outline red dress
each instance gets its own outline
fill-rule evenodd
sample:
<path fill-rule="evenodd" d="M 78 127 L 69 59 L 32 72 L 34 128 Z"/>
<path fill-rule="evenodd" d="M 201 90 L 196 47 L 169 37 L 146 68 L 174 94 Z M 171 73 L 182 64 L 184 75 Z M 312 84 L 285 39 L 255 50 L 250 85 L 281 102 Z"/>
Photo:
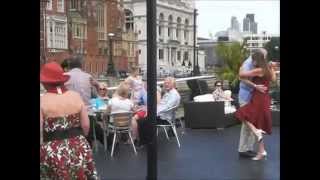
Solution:
<path fill-rule="evenodd" d="M 238 120 L 243 121 L 247 121 L 253 124 L 257 129 L 261 129 L 265 131 L 266 133 L 271 134 L 272 124 L 270 105 L 271 102 L 269 94 L 269 84 L 270 80 L 265 77 L 253 77 L 253 82 L 258 85 L 263 85 L 267 87 L 267 89 L 266 93 L 262 93 L 256 90 L 253 90 L 252 95 L 251 101 L 247 104 L 241 107 L 236 111 L 235 115 Z"/>

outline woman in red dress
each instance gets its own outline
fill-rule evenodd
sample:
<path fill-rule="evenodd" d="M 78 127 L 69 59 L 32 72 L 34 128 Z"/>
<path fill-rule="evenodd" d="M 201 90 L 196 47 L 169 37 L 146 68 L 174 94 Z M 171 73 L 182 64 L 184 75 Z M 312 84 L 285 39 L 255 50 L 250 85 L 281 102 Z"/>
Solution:
<path fill-rule="evenodd" d="M 270 66 L 264 56 L 261 52 L 257 52 L 252 55 L 253 65 L 254 63 L 255 68 L 249 71 L 243 71 L 238 75 L 242 78 L 252 78 L 253 83 L 257 85 L 264 85 L 267 89 L 264 94 L 256 90 L 253 90 L 252 95 L 251 101 L 247 104 L 239 108 L 235 114 L 235 115 L 239 120 L 244 122 L 250 128 L 257 138 L 259 143 L 259 148 L 258 153 L 256 157 L 252 158 L 252 160 L 260 160 L 265 158 L 267 154 L 265 150 L 264 144 L 262 140 L 263 140 L 263 134 L 271 134 L 272 123 L 270 107 L 270 97 L 268 92 L 269 88 L 269 83 L 276 80 L 276 76 L 272 66 Z"/>
<path fill-rule="evenodd" d="M 63 71 L 59 64 L 52 62 L 44 65 L 40 74 L 40 80 L 47 92 L 40 98 L 40 130 L 41 134 L 40 145 L 40 179 L 46 179 L 67 180 L 76 179 L 81 180 L 98 179 L 97 172 L 90 147 L 85 137 L 89 131 L 89 121 L 87 112 L 87 108 L 80 96 L 77 92 L 65 89 L 64 83 L 69 79 L 69 75 L 63 75 Z"/>

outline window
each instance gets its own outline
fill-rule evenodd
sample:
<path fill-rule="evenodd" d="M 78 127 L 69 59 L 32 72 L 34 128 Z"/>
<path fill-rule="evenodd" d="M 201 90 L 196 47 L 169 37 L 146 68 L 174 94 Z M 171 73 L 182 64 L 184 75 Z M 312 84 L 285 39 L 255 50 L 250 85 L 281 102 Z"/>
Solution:
<path fill-rule="evenodd" d="M 47 3 L 47 7 L 46 5 L 47 10 L 52 10 L 52 0 L 48 0 Z"/>
<path fill-rule="evenodd" d="M 162 29 L 161 25 L 159 25 L 158 30 L 159 36 L 162 37 L 161 34 L 162 36 Z"/>
<path fill-rule="evenodd" d="M 159 19 L 159 31 L 158 29 L 159 37 L 162 38 L 163 38 L 162 33 L 163 35 L 162 31 L 164 24 L 164 15 L 161 13 L 160 12 Z"/>
<path fill-rule="evenodd" d="M 168 37 L 170 37 L 171 39 L 172 35 L 172 31 L 173 19 L 171 14 L 168 19 Z"/>
<path fill-rule="evenodd" d="M 105 16 L 106 12 L 105 14 L 105 9 L 104 5 L 99 4 L 98 6 L 97 4 L 97 28 L 98 36 L 98 40 L 106 40 L 106 34 L 105 19 L 106 19 Z"/>
<path fill-rule="evenodd" d="M 70 9 L 75 9 L 73 10 L 79 9 L 79 2 L 80 4 L 79 0 L 71 0 L 70 3 Z"/>
<path fill-rule="evenodd" d="M 177 51 L 177 60 L 180 61 L 181 59 L 181 51 Z"/>
<path fill-rule="evenodd" d="M 133 31 L 134 29 L 133 23 L 134 21 L 133 14 L 130 10 L 126 9 L 125 10 L 125 27 L 127 32 L 129 31 Z"/>
<path fill-rule="evenodd" d="M 86 24 L 85 24 L 76 23 L 72 25 L 72 32 L 73 38 L 84 39 L 86 39 Z"/>
<path fill-rule="evenodd" d="M 60 12 L 64 12 L 64 0 L 57 0 L 57 11 Z"/>
<path fill-rule="evenodd" d="M 48 48 L 65 49 L 67 49 L 67 23 L 62 21 L 57 21 L 49 19 L 47 22 L 47 34 L 48 40 L 47 42 Z"/>
<path fill-rule="evenodd" d="M 180 36 L 181 24 L 181 19 L 179 16 L 177 19 L 177 23 L 176 36 L 178 40 L 180 40 Z"/>
<path fill-rule="evenodd" d="M 163 49 L 159 49 L 159 60 L 162 60 L 164 56 L 164 52 Z"/>
<path fill-rule="evenodd" d="M 99 73 L 99 64 L 100 63 L 96 62 L 96 73 Z"/>
<path fill-rule="evenodd" d="M 185 21 L 185 27 L 184 34 L 184 38 L 187 42 L 189 39 L 189 31 L 188 30 L 189 22 L 187 18 Z"/>
<path fill-rule="evenodd" d="M 188 52 L 186 50 L 184 53 L 184 59 L 183 57 L 184 61 L 187 61 L 189 59 L 188 56 Z"/>

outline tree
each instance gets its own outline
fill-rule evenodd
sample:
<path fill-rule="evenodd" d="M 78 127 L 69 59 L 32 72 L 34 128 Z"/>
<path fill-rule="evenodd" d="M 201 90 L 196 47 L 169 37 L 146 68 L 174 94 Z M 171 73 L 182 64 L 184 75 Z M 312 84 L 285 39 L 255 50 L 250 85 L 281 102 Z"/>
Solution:
<path fill-rule="evenodd" d="M 247 50 L 244 45 L 246 44 L 246 41 L 242 42 L 244 43 L 234 42 L 229 45 L 223 42 L 220 42 L 217 46 L 216 51 L 217 57 L 223 60 L 223 65 L 217 73 L 218 77 L 223 80 L 227 80 L 232 89 L 238 88 L 239 79 L 238 72 L 239 74 L 239 69 L 243 61 L 247 58 L 249 54 Z"/>
<path fill-rule="evenodd" d="M 280 61 L 280 38 L 278 37 L 272 37 L 270 41 L 269 42 L 265 44 L 265 48 L 268 52 L 268 58 L 269 62 L 271 60 L 275 61 L 274 60 Z"/>

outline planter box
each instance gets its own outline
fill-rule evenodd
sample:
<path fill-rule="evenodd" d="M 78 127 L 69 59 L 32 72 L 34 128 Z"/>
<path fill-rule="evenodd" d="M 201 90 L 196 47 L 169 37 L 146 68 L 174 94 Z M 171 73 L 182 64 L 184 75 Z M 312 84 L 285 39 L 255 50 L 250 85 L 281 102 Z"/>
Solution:
<path fill-rule="evenodd" d="M 185 124 L 186 128 L 196 128 L 203 129 L 218 128 L 223 128 L 240 123 L 240 122 L 235 119 L 233 115 L 234 114 L 224 114 L 224 102 L 188 102 L 184 103 L 184 114 Z"/>
<path fill-rule="evenodd" d="M 272 125 L 275 126 L 280 126 L 280 111 L 278 111 L 272 110 Z"/>

